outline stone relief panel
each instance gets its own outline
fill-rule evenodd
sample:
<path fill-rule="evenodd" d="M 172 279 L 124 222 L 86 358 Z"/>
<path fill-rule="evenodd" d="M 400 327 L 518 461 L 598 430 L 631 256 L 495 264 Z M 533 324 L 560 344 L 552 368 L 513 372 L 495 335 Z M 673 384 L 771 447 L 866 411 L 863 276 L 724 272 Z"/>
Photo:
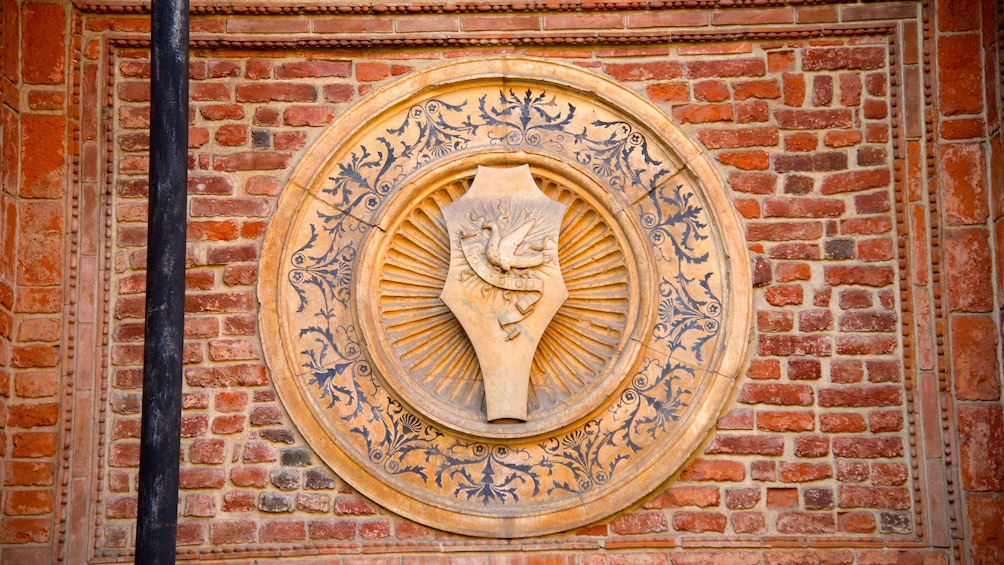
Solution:
<path fill-rule="evenodd" d="M 671 476 L 705 437 L 727 398 L 746 351 L 750 322 L 750 283 L 740 229 L 710 164 L 660 111 L 628 90 L 580 69 L 520 57 L 450 64 L 418 73 L 369 97 L 329 129 L 297 167 L 267 231 L 259 284 L 264 351 L 280 396 L 304 436 L 332 468 L 363 493 L 391 510 L 431 526 L 468 535 L 518 537 L 558 532 L 593 522 L 638 501 Z"/>

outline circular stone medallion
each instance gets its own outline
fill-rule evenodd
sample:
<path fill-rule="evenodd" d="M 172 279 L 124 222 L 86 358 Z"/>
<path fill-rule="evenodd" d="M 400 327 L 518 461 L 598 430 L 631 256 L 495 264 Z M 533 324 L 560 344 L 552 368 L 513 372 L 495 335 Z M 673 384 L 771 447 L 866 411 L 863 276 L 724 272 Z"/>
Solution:
<path fill-rule="evenodd" d="M 388 509 L 433 527 L 468 535 L 518 537 L 553 533 L 592 523 L 639 501 L 674 473 L 712 428 L 746 352 L 750 322 L 750 279 L 738 222 L 708 161 L 662 112 L 629 90 L 581 69 L 530 59 L 507 57 L 449 64 L 415 74 L 366 98 L 329 128 L 301 161 L 281 196 L 266 235 L 259 287 L 263 344 L 271 377 L 294 423 L 323 460 L 354 487 Z"/>

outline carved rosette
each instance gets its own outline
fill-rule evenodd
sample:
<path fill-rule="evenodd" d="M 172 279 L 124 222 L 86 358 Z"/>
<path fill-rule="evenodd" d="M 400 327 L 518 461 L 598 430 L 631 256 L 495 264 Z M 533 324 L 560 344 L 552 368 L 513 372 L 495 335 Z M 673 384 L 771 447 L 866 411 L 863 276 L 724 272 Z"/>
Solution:
<path fill-rule="evenodd" d="M 464 534 L 515 537 L 545 534 L 589 524 L 636 502 L 665 481 L 694 450 L 715 422 L 745 355 L 750 322 L 750 282 L 738 223 L 709 163 L 660 110 L 624 88 L 577 68 L 521 58 L 501 58 L 452 64 L 416 74 L 369 97 L 332 126 L 297 166 L 267 231 L 259 288 L 263 343 L 272 378 L 295 424 L 322 458 L 354 487 L 389 509 L 431 526 Z M 519 173 L 531 199 L 479 188 L 478 168 Z M 527 384 L 515 392 L 485 393 L 496 364 L 519 365 Z M 492 396 L 514 396 L 518 412 L 493 417 Z M 493 362 L 482 344 L 496 338 Z"/>

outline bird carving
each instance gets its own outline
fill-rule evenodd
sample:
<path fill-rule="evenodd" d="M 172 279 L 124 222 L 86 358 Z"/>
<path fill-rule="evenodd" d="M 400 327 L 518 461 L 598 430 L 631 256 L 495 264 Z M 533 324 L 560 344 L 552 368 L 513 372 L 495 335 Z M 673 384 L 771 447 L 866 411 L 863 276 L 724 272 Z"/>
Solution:
<path fill-rule="evenodd" d="M 483 223 L 482 229 L 489 230 L 490 233 L 486 248 L 486 255 L 489 262 L 498 268 L 504 273 L 509 273 L 510 269 L 517 268 L 531 268 L 541 265 L 546 259 L 542 245 L 540 248 L 529 246 L 532 251 L 520 251 L 520 247 L 536 222 L 532 220 L 503 235 L 496 222 L 492 221 Z"/>

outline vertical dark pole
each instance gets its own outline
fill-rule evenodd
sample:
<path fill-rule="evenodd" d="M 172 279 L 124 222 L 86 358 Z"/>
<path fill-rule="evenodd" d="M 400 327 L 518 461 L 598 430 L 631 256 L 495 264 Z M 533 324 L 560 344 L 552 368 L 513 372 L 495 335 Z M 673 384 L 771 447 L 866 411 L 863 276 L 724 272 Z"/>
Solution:
<path fill-rule="evenodd" d="M 150 172 L 145 340 L 138 506 L 136 564 L 175 564 L 178 501 L 184 317 L 187 202 L 188 82 L 189 0 L 152 0 Z"/>

